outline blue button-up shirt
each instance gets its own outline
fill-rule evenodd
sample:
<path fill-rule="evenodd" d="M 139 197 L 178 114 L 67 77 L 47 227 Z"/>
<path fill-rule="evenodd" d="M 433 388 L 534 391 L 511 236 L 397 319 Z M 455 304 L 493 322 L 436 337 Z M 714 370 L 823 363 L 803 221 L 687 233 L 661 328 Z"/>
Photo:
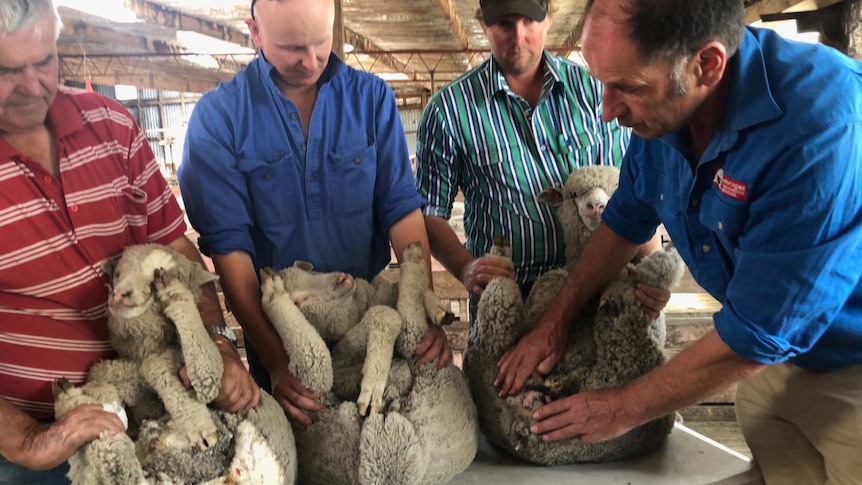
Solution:
<path fill-rule="evenodd" d="M 733 81 L 724 120 L 693 172 L 683 154 L 688 150 L 679 132 L 648 142 L 634 135 L 622 168 L 620 185 L 604 213 L 604 221 L 617 233 L 634 243 L 647 240 L 658 223 L 662 221 L 698 283 L 724 305 L 714 318 L 716 328 L 723 341 L 741 356 L 764 363 L 788 361 L 805 368 L 824 371 L 862 363 L 862 129 L 862 64 L 827 47 L 788 42 L 773 32 L 748 28 L 739 52 L 731 59 Z"/>
<path fill-rule="evenodd" d="M 252 255 L 256 269 L 268 266 L 282 269 L 297 260 L 309 261 L 320 271 L 344 271 L 359 277 L 372 278 L 391 260 L 388 232 L 394 222 L 424 204 L 415 188 L 404 131 L 393 94 L 386 84 L 376 76 L 350 68 L 333 54 L 319 82 L 319 91 L 306 136 L 296 106 L 281 93 L 270 75 L 274 68 L 260 55 L 230 81 L 203 96 L 196 104 L 189 123 L 183 157 L 178 176 L 190 222 L 201 235 L 199 244 L 203 254 L 226 254 L 240 249 Z"/>

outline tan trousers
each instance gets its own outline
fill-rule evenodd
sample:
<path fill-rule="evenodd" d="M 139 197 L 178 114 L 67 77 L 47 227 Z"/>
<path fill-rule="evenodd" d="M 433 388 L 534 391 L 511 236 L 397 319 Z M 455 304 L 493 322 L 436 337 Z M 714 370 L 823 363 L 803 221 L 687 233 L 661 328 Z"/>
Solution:
<path fill-rule="evenodd" d="M 838 371 L 821 373 L 807 371 L 793 365 L 784 363 L 771 366 L 740 383 L 736 398 L 737 418 L 746 441 L 762 472 L 767 485 L 828 485 L 862 484 L 862 366 L 856 366 Z"/>

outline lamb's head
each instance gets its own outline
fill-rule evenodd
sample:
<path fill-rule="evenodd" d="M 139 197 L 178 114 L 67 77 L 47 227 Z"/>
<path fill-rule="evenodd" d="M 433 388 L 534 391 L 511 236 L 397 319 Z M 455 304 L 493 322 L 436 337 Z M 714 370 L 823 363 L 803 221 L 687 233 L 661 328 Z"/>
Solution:
<path fill-rule="evenodd" d="M 324 306 L 328 307 L 341 305 L 350 301 L 356 289 L 354 280 L 351 275 L 340 272 L 323 273 L 314 271 L 311 263 L 300 261 L 296 261 L 293 266 L 286 268 L 280 272 L 284 283 L 285 288 L 298 308 L 305 313 Z"/>
<path fill-rule="evenodd" d="M 579 169 L 570 174 L 564 187 L 547 189 L 538 196 L 538 200 L 551 206 L 559 208 L 559 218 L 563 227 L 566 246 L 566 258 L 568 262 L 574 261 L 582 249 L 586 241 L 599 224 L 606 204 L 618 186 L 619 170 L 611 166 L 587 166 Z"/>
<path fill-rule="evenodd" d="M 176 267 L 175 253 L 167 248 L 151 245 L 138 245 L 127 247 L 124 251 L 122 257 L 115 263 L 109 259 L 102 263 L 102 269 L 108 276 L 110 280 L 108 286 L 110 294 L 108 305 L 109 312 L 117 318 L 126 319 L 137 317 L 150 309 L 154 301 L 154 279 L 155 271 L 159 269 L 171 270 Z"/>

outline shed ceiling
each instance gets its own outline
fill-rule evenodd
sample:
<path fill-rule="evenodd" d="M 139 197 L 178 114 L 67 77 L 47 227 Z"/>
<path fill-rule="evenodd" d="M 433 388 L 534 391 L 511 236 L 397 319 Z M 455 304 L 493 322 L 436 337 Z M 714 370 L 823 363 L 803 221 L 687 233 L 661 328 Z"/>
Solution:
<path fill-rule="evenodd" d="M 71 7 L 76 0 L 57 0 L 64 24 L 58 44 L 62 80 L 109 85 L 124 84 L 144 88 L 202 93 L 229 79 L 253 58 L 253 44 L 244 21 L 249 17 L 249 0 L 77 0 L 83 3 L 98 6 L 100 16 Z M 379 74 L 402 73 L 407 79 L 388 81 L 400 99 L 429 93 L 487 58 L 488 43 L 475 16 L 478 0 L 340 0 L 344 41 L 355 48 L 344 56 L 349 65 Z M 553 0 L 556 12 L 546 44 L 549 49 L 563 55 L 576 55 L 577 31 L 586 0 Z M 758 20 L 761 14 L 778 13 L 803 3 L 836 3 L 823 0 L 819 2 L 792 0 L 745 0 L 749 23 Z M 106 19 L 103 15 L 120 10 L 137 19 L 133 22 Z M 200 45 L 183 42 L 190 32 L 206 36 Z"/>

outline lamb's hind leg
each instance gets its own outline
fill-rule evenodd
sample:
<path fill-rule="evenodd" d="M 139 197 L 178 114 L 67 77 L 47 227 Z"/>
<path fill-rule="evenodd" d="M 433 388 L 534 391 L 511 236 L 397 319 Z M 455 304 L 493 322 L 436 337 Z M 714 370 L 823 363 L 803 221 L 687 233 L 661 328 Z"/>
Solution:
<path fill-rule="evenodd" d="M 102 484 L 107 485 L 141 484 L 145 483 L 144 475 L 136 456 L 134 444 L 126 433 L 114 435 L 105 434 L 79 448 L 69 459 L 70 470 L 68 475 L 74 485 Z M 81 404 L 102 403 L 101 399 L 97 400 L 86 394 L 83 387 L 76 387 L 67 379 L 60 379 L 54 383 L 53 388 L 57 418 L 63 416 Z M 110 393 L 102 397 L 110 397 Z"/>

